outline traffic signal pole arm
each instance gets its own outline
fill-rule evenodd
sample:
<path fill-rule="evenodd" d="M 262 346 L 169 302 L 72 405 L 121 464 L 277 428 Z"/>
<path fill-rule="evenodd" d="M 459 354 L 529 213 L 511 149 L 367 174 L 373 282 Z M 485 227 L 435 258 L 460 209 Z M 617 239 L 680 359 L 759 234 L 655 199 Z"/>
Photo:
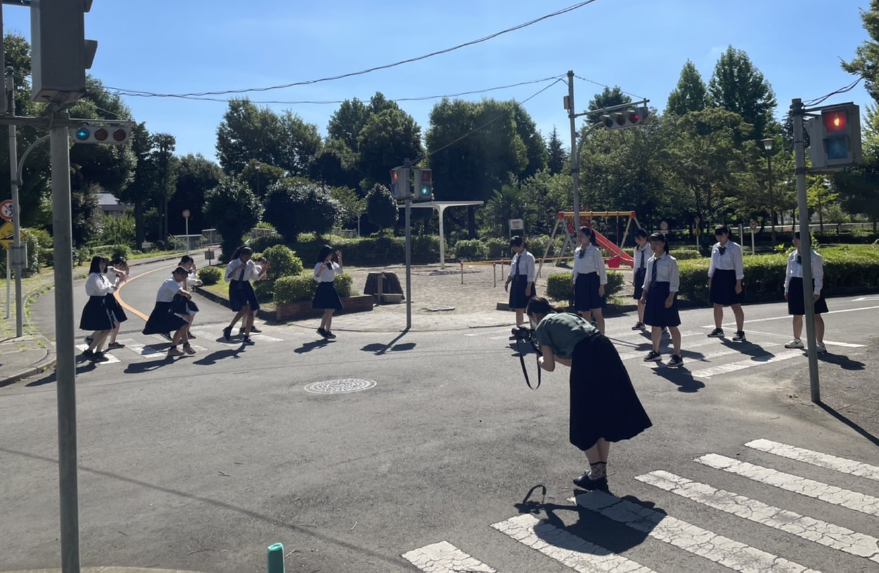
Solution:
<path fill-rule="evenodd" d="M 16 179 L 17 185 L 22 186 L 22 179 L 23 167 L 26 159 L 33 149 L 39 144 L 49 139 L 51 135 L 46 135 L 39 138 L 30 145 L 24 153 L 19 161 L 17 166 Z"/>

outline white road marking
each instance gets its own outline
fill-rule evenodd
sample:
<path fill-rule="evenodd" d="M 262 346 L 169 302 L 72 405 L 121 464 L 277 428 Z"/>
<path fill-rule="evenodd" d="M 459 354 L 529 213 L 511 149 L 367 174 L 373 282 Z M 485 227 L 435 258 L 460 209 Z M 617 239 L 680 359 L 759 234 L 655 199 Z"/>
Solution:
<path fill-rule="evenodd" d="M 879 482 L 879 466 L 872 465 L 810 450 L 763 439 L 758 439 L 745 444 L 746 447 L 820 467 L 874 480 Z"/>
<path fill-rule="evenodd" d="M 110 364 L 122 362 L 117 357 L 113 355 L 108 352 L 105 352 L 104 355 L 109 360 L 99 363 L 94 364 Z M 80 344 L 75 347 L 81 351 L 86 351 L 90 346 L 86 344 Z"/>
<path fill-rule="evenodd" d="M 694 361 L 704 361 L 713 358 L 736 354 L 742 354 L 741 348 L 732 348 L 721 346 L 716 339 L 712 338 L 701 342 L 689 344 L 682 346 L 682 352 L 686 352 L 692 349 L 713 345 L 722 347 L 727 349 L 718 352 L 706 354 L 701 357 L 684 357 Z M 640 357 L 642 358 L 647 355 L 645 351 L 633 352 L 620 354 L 621 360 L 627 360 Z M 779 343 L 760 343 L 760 347 L 766 347 L 779 346 Z M 745 349 L 747 346 L 743 346 Z"/>
<path fill-rule="evenodd" d="M 716 489 L 708 485 L 690 480 L 665 471 L 655 471 L 648 474 L 637 476 L 635 479 L 694 501 L 756 523 L 761 524 L 834 549 L 879 563 L 879 538 L 852 531 L 843 527 L 768 505 L 758 501 L 728 491 Z"/>
<path fill-rule="evenodd" d="M 830 485 L 817 481 L 782 472 L 715 454 L 708 454 L 694 460 L 704 465 L 748 478 L 755 481 L 777 487 L 781 489 L 874 516 L 879 517 L 879 498 Z"/>
<path fill-rule="evenodd" d="M 564 530 L 545 522 L 530 514 L 523 514 L 499 523 L 493 524 L 493 528 L 580 573 L 601 573 L 605 572 L 624 573 L 653 573 L 650 569 L 600 546 L 594 544 Z"/>
<path fill-rule="evenodd" d="M 846 347 L 851 348 L 861 348 L 867 345 L 859 344 L 830 341 L 826 340 L 823 342 L 827 345 Z M 789 339 L 792 336 L 789 334 L 769 333 L 749 330 L 748 333 L 751 333 L 761 335 L 771 336 Z"/>
<path fill-rule="evenodd" d="M 251 338 L 256 341 L 269 342 L 281 342 L 284 340 L 274 337 L 263 334 L 251 334 Z"/>
<path fill-rule="evenodd" d="M 818 573 L 801 565 L 709 531 L 665 514 L 642 506 L 631 501 L 623 500 L 602 491 L 597 490 L 590 493 L 577 495 L 576 500 L 579 505 L 648 535 L 653 538 L 737 571 L 747 572 L 798 573 Z"/>
<path fill-rule="evenodd" d="M 615 347 L 620 348 L 631 348 L 643 345 L 651 345 L 652 341 L 650 337 L 642 337 L 639 339 L 635 339 L 637 343 L 627 342 L 614 337 L 607 337 L 613 342 Z M 681 339 L 688 338 L 695 336 L 704 336 L 704 333 L 700 332 L 692 332 L 686 331 L 681 333 Z M 671 345 L 671 337 L 668 335 L 663 335 L 661 342 Z M 636 353 L 628 353 L 633 355 L 641 356 L 645 355 L 647 351 L 643 351 Z"/>
<path fill-rule="evenodd" d="M 446 541 L 442 541 L 406 553 L 401 556 L 420 570 L 429 573 L 462 573 L 467 572 L 496 573 L 496 570 L 478 561 Z"/>
<path fill-rule="evenodd" d="M 762 322 L 781 320 L 790 320 L 792 316 L 788 315 L 773 317 L 760 319 L 748 320 L 745 321 L 745 325 Z M 879 306 L 873 306 L 869 307 L 865 307 L 832 311 L 823 314 L 823 315 L 852 312 L 879 309 Z M 707 325 L 701 327 L 706 328 L 715 329 L 715 324 Z M 729 323 L 725 323 L 721 326 L 735 326 L 735 322 L 730 322 Z"/>
<path fill-rule="evenodd" d="M 694 378 L 703 378 L 707 379 L 719 375 L 743 370 L 772 363 L 783 361 L 803 356 L 802 350 L 793 350 L 774 355 L 768 354 L 754 357 L 750 359 L 725 364 L 714 367 L 698 370 L 692 372 Z"/>

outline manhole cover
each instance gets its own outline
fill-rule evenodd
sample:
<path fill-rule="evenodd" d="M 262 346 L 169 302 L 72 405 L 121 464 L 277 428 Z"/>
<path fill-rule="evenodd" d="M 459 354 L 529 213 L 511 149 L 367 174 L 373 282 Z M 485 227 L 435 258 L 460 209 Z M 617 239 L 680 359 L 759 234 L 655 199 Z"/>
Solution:
<path fill-rule="evenodd" d="M 349 393 L 361 391 L 369 389 L 376 385 L 376 381 L 361 379 L 352 379 L 351 378 L 317 382 L 306 385 L 304 389 L 308 392 L 323 394 Z"/>

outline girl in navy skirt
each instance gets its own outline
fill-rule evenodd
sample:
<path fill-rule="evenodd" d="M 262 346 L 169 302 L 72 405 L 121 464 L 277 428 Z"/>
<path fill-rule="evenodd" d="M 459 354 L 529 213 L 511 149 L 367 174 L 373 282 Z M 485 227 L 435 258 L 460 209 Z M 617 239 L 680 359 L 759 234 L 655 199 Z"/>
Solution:
<path fill-rule="evenodd" d="M 797 249 L 788 256 L 784 289 L 784 294 L 788 304 L 788 313 L 793 316 L 793 330 L 794 338 L 784 346 L 788 348 L 805 349 L 801 337 L 805 307 L 803 280 L 802 257 L 800 250 L 800 233 L 796 232 L 793 239 L 793 246 Z M 814 306 L 814 319 L 816 338 L 816 351 L 823 354 L 827 351 L 823 340 L 825 329 L 825 324 L 821 315 L 828 312 L 826 301 L 821 294 L 823 286 L 823 259 L 820 254 L 811 249 L 811 265 L 813 281 L 812 295 L 811 300 Z"/>
<path fill-rule="evenodd" d="M 509 243 L 515 254 L 511 262 L 509 274 L 505 283 L 505 290 L 509 292 L 509 308 L 516 311 L 516 324 L 521 327 L 525 322 L 525 311 L 528 301 L 536 295 L 535 278 L 535 258 L 527 249 L 524 240 L 519 236 L 514 236 Z"/>
<path fill-rule="evenodd" d="M 644 315 L 644 323 L 651 326 L 652 350 L 645 358 L 644 362 L 661 361 L 660 344 L 663 326 L 670 330 L 673 343 L 674 353 L 667 367 L 679 367 L 683 365 L 681 354 L 681 335 L 678 328 L 680 322 L 676 299 L 676 295 L 679 288 L 679 271 L 677 261 L 669 255 L 669 247 L 665 234 L 655 233 L 648 237 L 653 254 L 647 263 L 645 280 L 640 304 L 645 306 Z"/>
<path fill-rule="evenodd" d="M 188 274 L 187 279 L 181 282 L 181 286 L 188 292 L 190 291 L 189 287 L 192 286 L 198 287 L 203 285 L 202 281 L 197 278 L 197 271 L 194 259 L 190 256 L 186 255 L 181 258 L 179 266 L 187 270 Z M 195 302 L 190 299 L 185 299 L 182 295 L 178 295 L 183 301 L 183 315 L 189 324 L 187 328 L 187 340 L 197 338 L 191 332 L 191 327 L 195 317 L 199 310 Z"/>
<path fill-rule="evenodd" d="M 324 310 L 320 326 L 316 332 L 325 338 L 333 339 L 337 336 L 331 330 L 333 312 L 343 309 L 343 304 L 334 284 L 335 277 L 343 273 L 341 251 L 334 251 L 329 245 L 324 245 L 319 252 L 318 261 L 315 267 L 313 277 L 318 284 L 311 308 Z"/>
<path fill-rule="evenodd" d="M 106 269 L 104 274 L 108 282 L 114 287 L 114 291 L 107 295 L 107 304 L 117 322 L 108 337 L 109 343 L 106 348 L 109 350 L 120 349 L 126 346 L 116 341 L 121 324 L 127 320 L 127 316 L 117 299 L 115 293 L 127 279 L 129 268 L 126 260 L 121 257 L 116 257 L 109 264 Z M 93 342 L 93 335 L 86 338 L 87 345 Z"/>
<path fill-rule="evenodd" d="M 725 226 L 718 226 L 714 232 L 718 242 L 712 249 L 708 273 L 709 281 L 709 298 L 714 308 L 715 329 L 707 336 L 712 337 L 724 337 L 724 332 L 722 328 L 724 306 L 731 306 L 734 314 L 737 328 L 733 341 L 740 342 L 745 342 L 745 334 L 743 330 L 744 318 L 742 307 L 744 296 L 743 286 L 742 282 L 744 277 L 743 266 L 743 252 L 741 246 L 734 242 L 729 240 L 730 230 Z"/>
<path fill-rule="evenodd" d="M 230 306 L 236 314 L 229 326 L 223 329 L 224 339 L 230 340 L 233 327 L 239 319 L 243 318 L 244 332 L 243 343 L 250 345 L 254 344 L 249 335 L 253 328 L 254 316 L 256 312 L 260 307 L 250 281 L 265 279 L 265 268 L 258 267 L 251 259 L 254 250 L 248 247 L 240 247 L 235 252 L 228 266 L 225 275 L 225 280 L 230 283 L 229 290 Z"/>
<path fill-rule="evenodd" d="M 569 439 L 574 446 L 585 452 L 590 469 L 573 480 L 576 486 L 586 489 L 607 487 L 607 465 L 610 443 L 631 439 L 652 425 L 637 396 L 625 367 L 612 342 L 601 334 L 582 317 L 571 313 L 556 313 L 546 299 L 538 297 L 529 300 L 527 312 L 532 325 L 536 325 L 535 339 L 541 348 L 540 367 L 552 373 L 558 363 L 570 367 L 570 416 Z"/>
<path fill-rule="evenodd" d="M 607 282 L 607 276 L 604 261 L 600 250 L 592 244 L 593 234 L 589 227 L 584 226 L 579 229 L 578 236 L 579 247 L 574 251 L 574 260 L 573 273 L 575 309 L 582 317 L 591 322 L 593 318 L 600 333 L 604 335 L 605 325 L 603 314 L 603 308 L 605 304 L 605 286 Z"/>
<path fill-rule="evenodd" d="M 648 242 L 648 233 L 643 229 L 639 228 L 634 235 L 636 246 L 634 253 L 633 279 L 634 293 L 633 297 L 636 301 L 642 299 L 644 279 L 646 275 L 646 266 L 647 260 L 650 256 L 650 248 Z M 632 330 L 644 330 L 644 312 L 645 306 L 638 304 L 638 322 L 632 328 Z"/>
<path fill-rule="evenodd" d="M 164 281 L 158 291 L 154 308 L 146 323 L 143 334 L 166 334 L 174 331 L 167 357 L 181 356 L 185 354 L 196 354 L 194 350 L 186 339 L 186 333 L 188 326 L 188 322 L 180 312 L 186 309 L 176 302 L 178 295 L 187 301 L 191 298 L 191 294 L 184 290 L 180 283 L 186 280 L 189 271 L 182 267 L 178 267 L 169 278 Z M 180 351 L 177 347 L 182 340 L 184 351 Z"/>
<path fill-rule="evenodd" d="M 83 357 L 95 362 L 105 362 L 109 360 L 102 351 L 103 344 L 116 326 L 116 320 L 113 310 L 113 305 L 108 302 L 115 289 L 104 275 L 108 262 L 106 258 L 97 256 L 92 259 L 85 287 L 86 292 L 90 297 L 82 312 L 80 326 L 81 330 L 93 331 L 88 348 L 82 353 Z"/>

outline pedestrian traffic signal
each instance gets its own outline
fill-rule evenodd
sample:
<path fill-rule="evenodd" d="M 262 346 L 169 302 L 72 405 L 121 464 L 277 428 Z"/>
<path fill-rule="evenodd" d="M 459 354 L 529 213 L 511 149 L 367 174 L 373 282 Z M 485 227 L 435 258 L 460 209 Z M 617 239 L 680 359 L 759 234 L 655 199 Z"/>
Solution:
<path fill-rule="evenodd" d="M 97 42 L 84 39 L 84 13 L 90 10 L 92 0 L 41 0 L 31 3 L 31 28 L 32 96 L 35 101 L 53 103 L 64 106 L 74 103 L 86 94 L 85 71 L 91 67 L 97 48 Z"/>
<path fill-rule="evenodd" d="M 821 109 L 821 116 L 807 121 L 805 126 L 810 138 L 809 152 L 813 171 L 833 171 L 862 163 L 862 149 L 859 107 L 851 102 L 837 106 L 832 106 Z"/>
<path fill-rule="evenodd" d="M 77 128 L 73 128 L 69 131 L 73 139 L 74 143 L 95 144 L 123 144 L 127 143 L 130 137 L 130 128 L 126 126 L 98 126 L 84 125 Z"/>
<path fill-rule="evenodd" d="M 415 169 L 414 172 L 415 194 L 412 200 L 419 201 L 432 201 L 432 169 Z"/>
<path fill-rule="evenodd" d="M 645 125 L 648 121 L 648 110 L 645 106 L 637 108 L 610 113 L 602 116 L 601 120 L 607 130 L 625 129 Z"/>
<path fill-rule="evenodd" d="M 390 187 L 392 195 L 395 199 L 399 199 L 404 200 L 409 198 L 411 194 L 410 192 L 409 169 L 404 167 L 398 167 L 390 170 L 391 180 L 391 185 Z"/>

